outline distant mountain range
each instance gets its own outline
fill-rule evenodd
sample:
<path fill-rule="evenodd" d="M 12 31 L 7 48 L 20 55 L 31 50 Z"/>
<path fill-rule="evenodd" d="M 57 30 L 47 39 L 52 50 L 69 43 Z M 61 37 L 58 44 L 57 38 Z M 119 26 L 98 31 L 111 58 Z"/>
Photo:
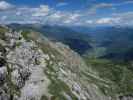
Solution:
<path fill-rule="evenodd" d="M 101 48 L 105 48 L 106 49 L 106 53 L 103 53 L 105 54 L 99 57 L 102 58 L 106 58 L 116 60 L 123 60 L 127 61 L 128 60 L 132 60 L 133 58 L 133 29 L 132 27 L 128 27 L 112 26 L 105 26 L 103 27 L 88 27 L 90 28 L 84 27 L 76 27 L 72 28 L 75 29 L 75 30 L 84 34 L 90 35 L 89 36 L 90 38 L 96 42 L 94 43 L 93 45 L 94 48 Z M 95 43 L 95 47 L 94 46 L 94 45 Z"/>
<path fill-rule="evenodd" d="M 58 26 L 42 25 L 34 25 L 28 24 L 24 25 L 16 24 L 11 24 L 9 25 L 11 28 L 18 29 L 31 29 L 35 31 L 37 31 L 48 37 L 50 39 L 54 41 L 60 41 L 70 46 L 70 48 L 74 50 L 79 53 L 79 54 L 84 55 L 90 51 L 92 52 L 89 53 L 96 53 L 94 52 L 93 51 L 93 49 L 98 48 L 105 48 L 105 52 L 103 53 L 104 54 L 96 57 L 99 57 L 111 59 L 132 60 L 133 58 L 133 28 L 129 27 L 110 26 L 96 27 L 79 27 L 81 26 L 73 27 Z"/>
<path fill-rule="evenodd" d="M 42 25 L 34 25 L 28 24 L 24 25 L 16 24 L 10 24 L 9 26 L 14 29 L 31 29 L 38 32 L 43 33 L 43 35 L 49 38 L 50 40 L 55 41 L 60 41 L 70 46 L 70 48 L 74 50 L 80 54 L 84 54 L 87 50 L 91 49 L 92 47 L 90 44 L 91 40 L 89 36 L 90 35 L 84 34 L 83 34 L 71 28 L 62 26 L 58 26 Z"/>

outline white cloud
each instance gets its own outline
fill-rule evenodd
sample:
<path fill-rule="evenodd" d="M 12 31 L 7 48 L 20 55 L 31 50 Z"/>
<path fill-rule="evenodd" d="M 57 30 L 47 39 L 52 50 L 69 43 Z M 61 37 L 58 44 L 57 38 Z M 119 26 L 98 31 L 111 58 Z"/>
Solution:
<path fill-rule="evenodd" d="M 93 21 L 92 20 L 88 20 L 87 19 L 86 24 L 93 24 Z"/>
<path fill-rule="evenodd" d="M 103 9 L 104 7 L 104 9 L 107 8 L 114 10 L 116 10 L 116 7 L 121 6 L 128 4 L 133 4 L 133 1 L 131 0 L 126 0 L 120 3 L 99 3 L 95 4 L 89 8 L 88 13 L 89 14 L 95 14 L 97 10 Z"/>
<path fill-rule="evenodd" d="M 116 17 L 128 18 L 132 19 L 131 18 L 133 19 L 133 11 L 129 11 L 131 12 L 118 13 L 114 13 L 113 16 Z"/>
<path fill-rule="evenodd" d="M 1 19 L 1 21 L 5 21 L 7 17 L 8 16 L 2 16 Z"/>
<path fill-rule="evenodd" d="M 59 3 L 55 6 L 59 7 L 68 5 L 69 4 L 65 2 L 61 2 Z"/>
<path fill-rule="evenodd" d="M 108 24 L 112 22 L 112 18 L 102 18 L 98 20 L 95 22 L 98 24 Z"/>
<path fill-rule="evenodd" d="M 62 11 L 53 10 L 49 12 L 53 12 L 52 13 L 48 15 L 50 16 L 45 17 L 47 20 L 47 22 L 51 23 L 55 24 L 53 23 L 60 24 L 68 24 L 66 25 L 71 24 L 72 25 L 78 23 L 76 22 L 80 21 L 81 14 L 80 16 L 80 14 L 75 12 L 76 13 Z"/>
<path fill-rule="evenodd" d="M 21 14 L 21 12 L 19 11 L 15 13 L 17 14 L 16 15 L 20 16 Z"/>
<path fill-rule="evenodd" d="M 121 22 L 118 23 L 122 23 L 124 25 L 133 25 L 133 11 L 130 12 L 118 13 L 113 14 L 113 17 L 116 18 L 117 18 L 117 17 L 121 19 Z"/>
<path fill-rule="evenodd" d="M 89 8 L 88 13 L 91 14 L 95 14 L 97 10 L 104 8 L 112 8 L 113 6 L 113 4 L 107 3 L 98 3 L 100 4 L 96 4 Z"/>
<path fill-rule="evenodd" d="M 0 12 L 0 19 L 1 23 L 40 23 L 44 24 L 46 23 L 50 24 L 67 25 L 98 25 L 106 25 L 104 24 L 110 25 L 114 25 L 123 23 L 124 24 L 132 24 L 133 26 L 133 12 L 118 13 L 107 16 L 109 15 L 105 16 L 107 17 L 103 16 L 104 17 L 97 15 L 99 16 L 95 15 L 94 17 L 89 15 L 90 14 L 86 13 L 87 11 L 88 10 L 84 11 L 83 10 L 77 11 L 65 11 L 57 10 L 48 6 L 49 5 L 41 5 L 38 7 L 19 7 L 14 9 L 8 10 L 4 10 Z M 113 7 L 113 5 L 111 4 L 102 3 L 94 6 L 89 10 L 95 13 L 96 9 L 103 8 Z M 8 6 L 6 9 L 9 8 Z M 1 5 L 0 7 L 1 9 Z"/>
<path fill-rule="evenodd" d="M 73 20 L 77 20 L 81 15 L 76 13 L 71 15 L 70 14 L 69 19 Z"/>
<path fill-rule="evenodd" d="M 5 10 L 10 9 L 14 6 L 13 5 L 5 1 L 0 1 L 0 10 Z"/>
<path fill-rule="evenodd" d="M 35 17 L 44 16 L 48 15 L 48 14 L 50 10 L 49 6 L 47 5 L 40 5 L 40 7 L 38 8 L 33 9 L 35 10 L 35 13 L 31 16 L 37 16 Z"/>
<path fill-rule="evenodd" d="M 133 2 L 132 0 L 127 0 L 122 4 L 132 4 Z"/>
<path fill-rule="evenodd" d="M 119 18 L 114 18 L 110 17 L 112 18 L 102 18 L 97 20 L 96 23 L 99 24 L 118 24 L 119 23 L 121 19 Z"/>
<path fill-rule="evenodd" d="M 64 18 L 62 18 L 62 22 L 65 24 L 74 25 L 78 25 L 76 24 L 80 22 L 81 15 L 78 13 L 69 13 L 65 14 L 64 12 Z"/>
<path fill-rule="evenodd" d="M 91 8 L 91 10 L 95 10 L 94 11 L 98 9 L 111 7 L 113 6 L 113 4 L 107 3 L 99 3 L 101 4 L 97 4 Z"/>
<path fill-rule="evenodd" d="M 2 18 L 0 19 L 4 20 L 8 17 L 6 16 L 2 16 Z"/>

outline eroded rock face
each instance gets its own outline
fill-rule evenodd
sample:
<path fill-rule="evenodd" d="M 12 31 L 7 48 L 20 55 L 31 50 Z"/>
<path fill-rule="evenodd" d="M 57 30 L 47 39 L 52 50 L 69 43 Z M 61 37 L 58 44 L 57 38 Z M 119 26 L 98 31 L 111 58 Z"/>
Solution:
<path fill-rule="evenodd" d="M 28 37 L 23 35 L 21 32 L 10 31 L 5 33 L 5 35 L 4 40 L 0 39 L 0 74 L 0 100 L 112 100 L 112 98 L 108 96 L 105 96 L 99 89 L 97 85 L 89 81 L 88 81 L 90 77 L 97 78 L 98 78 L 98 76 L 87 72 L 90 70 L 85 64 L 77 53 L 73 52 L 70 48 L 60 43 L 53 43 L 48 40 L 49 39 L 44 38 L 40 38 L 37 33 L 31 33 L 30 36 L 31 34 L 30 40 L 23 37 Z M 132 97 L 124 97 L 119 100 L 132 100 Z M 88 73 L 89 77 L 83 74 L 84 73 Z"/>
<path fill-rule="evenodd" d="M 31 42 L 27 42 L 19 32 L 10 32 L 12 31 L 5 33 L 6 38 L 8 39 L 7 41 L 3 41 L 4 43 L 4 45 L 2 49 L 1 47 L 0 70 L 1 95 L 0 94 L 1 99 L 0 100 L 9 100 L 13 99 L 20 100 L 31 100 L 35 99 L 36 100 L 40 100 L 40 99 L 43 94 L 47 94 L 46 91 L 48 85 L 50 81 L 49 80 L 44 73 L 44 69 L 46 66 L 45 60 L 46 60 L 48 55 L 46 56 L 41 49 L 38 48 L 36 44 L 32 41 Z M 7 49 L 8 51 L 7 55 L 5 51 L 5 50 L 3 49 Z M 5 53 L 5 54 L 3 57 L 2 54 Z M 39 62 L 37 65 L 37 61 Z"/>
<path fill-rule="evenodd" d="M 131 95 L 126 95 L 124 96 L 119 96 L 119 99 L 122 100 L 133 100 L 133 96 Z"/>

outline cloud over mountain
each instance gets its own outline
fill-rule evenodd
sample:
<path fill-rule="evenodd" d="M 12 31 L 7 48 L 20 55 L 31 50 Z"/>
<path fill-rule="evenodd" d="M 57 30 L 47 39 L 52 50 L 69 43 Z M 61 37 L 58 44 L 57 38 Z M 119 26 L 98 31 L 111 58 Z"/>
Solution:
<path fill-rule="evenodd" d="M 0 10 L 7 10 L 13 8 L 13 5 L 5 1 L 0 1 Z"/>
<path fill-rule="evenodd" d="M 127 1 L 116 3 L 108 3 L 106 2 L 94 3 L 87 8 L 85 6 L 85 9 L 69 10 L 65 10 L 59 9 L 64 6 L 66 7 L 67 5 L 69 9 L 70 4 L 67 2 L 60 2 L 55 5 L 55 7 L 51 5 L 47 4 L 42 4 L 35 6 L 23 5 L 19 6 L 8 2 L 6 1 L 0 1 L 0 23 L 6 23 L 4 24 L 11 23 L 34 23 L 47 24 L 70 25 L 82 25 L 86 26 L 91 25 L 106 25 L 104 24 L 111 25 L 119 25 L 122 21 L 124 26 L 125 25 L 129 24 L 129 25 L 133 24 L 133 11 L 125 11 L 123 10 L 119 11 L 119 8 L 125 6 L 130 5 L 128 4 L 132 5 L 133 3 L 132 1 Z M 116 8 L 117 9 L 112 9 L 112 8 Z M 108 13 L 110 14 L 107 14 Z"/>

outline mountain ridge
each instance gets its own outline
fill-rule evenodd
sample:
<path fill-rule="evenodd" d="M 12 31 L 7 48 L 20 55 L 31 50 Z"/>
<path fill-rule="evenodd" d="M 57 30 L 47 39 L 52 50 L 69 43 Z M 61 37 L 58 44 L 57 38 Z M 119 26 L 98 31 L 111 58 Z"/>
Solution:
<path fill-rule="evenodd" d="M 9 100 L 13 99 L 14 100 L 29 100 L 33 99 L 38 100 L 47 100 L 51 99 L 64 100 L 118 100 L 132 100 L 132 95 L 129 94 L 132 92 L 132 83 L 131 79 L 132 73 L 130 66 L 120 64 L 116 64 L 111 62 L 107 60 L 88 59 L 88 58 L 84 60 L 79 54 L 74 51 L 70 49 L 70 47 L 58 41 L 54 41 L 54 42 L 50 40 L 42 34 L 38 32 L 31 30 L 30 31 L 18 29 L 17 31 L 13 29 L 4 26 L 0 28 L 1 35 L 0 36 L 0 40 L 1 48 L 0 52 L 2 53 L 1 57 L 6 57 L 0 59 L 1 65 L 0 71 L 2 78 L 1 76 L 2 85 L 1 83 L 2 94 L 0 98 L 3 98 Z M 121 80 L 121 75 L 124 75 L 128 77 L 128 79 L 125 78 Z M 124 83 L 123 85 L 118 82 L 120 78 L 120 82 Z M 123 88 L 129 89 L 126 92 Z M 8 50 L 8 53 L 5 53 L 5 50 Z M 7 92 L 2 88 L 6 88 Z M 32 90 L 30 89 L 34 90 L 30 93 L 28 92 Z M 114 75 L 118 75 L 115 78 Z M 129 86 L 124 87 L 128 84 Z M 118 72 L 122 72 L 121 74 Z M 122 74 L 125 73 L 127 74 Z"/>
<path fill-rule="evenodd" d="M 93 72 L 89 75 L 88 71 L 89 69 L 88 68 L 77 53 L 73 52 L 70 48 L 66 46 L 61 43 L 56 43 L 56 44 L 51 42 L 46 38 L 41 36 L 41 34 L 34 32 L 28 33 L 21 31 L 18 32 L 7 28 L 7 30 L 3 29 L 1 29 L 1 35 L 4 31 L 4 34 L 0 36 L 1 40 L 0 42 L 2 46 L 1 45 L 1 50 L 2 48 L 8 50 L 8 53 L 4 53 L 4 51 L 0 51 L 5 55 L 1 55 L 1 65 L 0 70 L 1 78 L 1 88 L 2 94 L 0 97 L 1 98 L 5 100 L 32 100 L 30 99 L 39 100 L 46 100 L 50 99 L 65 100 L 82 100 L 82 99 L 86 100 L 90 99 L 95 100 L 107 100 L 105 95 L 100 92 L 93 83 L 89 83 L 89 85 L 86 79 L 88 76 L 86 76 L 82 73 L 88 73 L 89 77 L 93 77 Z M 94 73 L 94 75 L 97 80 L 98 78 Z M 5 88 L 6 90 L 2 89 Z M 8 92 L 5 91 L 7 90 Z"/>

